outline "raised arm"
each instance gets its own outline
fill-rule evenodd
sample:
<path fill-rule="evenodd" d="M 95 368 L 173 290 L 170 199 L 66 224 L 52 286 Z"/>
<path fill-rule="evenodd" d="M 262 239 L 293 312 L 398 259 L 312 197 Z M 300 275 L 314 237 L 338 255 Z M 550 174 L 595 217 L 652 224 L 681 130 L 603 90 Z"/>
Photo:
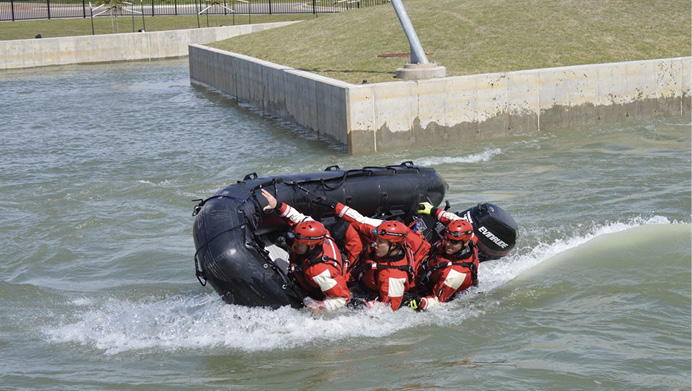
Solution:
<path fill-rule="evenodd" d="M 442 209 L 436 208 L 429 202 L 420 202 L 418 209 L 418 214 L 425 215 L 431 215 L 437 219 L 440 222 L 446 226 L 448 224 L 452 221 L 461 219 L 463 218 L 451 212 L 446 211 Z"/>
<path fill-rule="evenodd" d="M 264 189 L 260 189 L 262 194 L 269 204 L 262 209 L 266 211 L 273 210 L 277 213 L 292 227 L 303 221 L 313 220 L 312 217 L 304 215 L 298 211 L 294 208 L 287 204 L 282 202 L 279 203 L 273 195 Z"/>

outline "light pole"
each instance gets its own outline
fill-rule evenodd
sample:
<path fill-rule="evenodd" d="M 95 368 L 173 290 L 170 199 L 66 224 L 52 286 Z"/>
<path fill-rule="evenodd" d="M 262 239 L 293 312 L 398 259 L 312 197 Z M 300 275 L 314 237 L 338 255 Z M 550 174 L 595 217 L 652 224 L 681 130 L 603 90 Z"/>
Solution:
<path fill-rule="evenodd" d="M 410 44 L 411 54 L 410 52 L 411 60 L 410 64 L 427 64 L 428 60 L 408 15 L 401 0 L 390 0 L 393 6 Z"/>
<path fill-rule="evenodd" d="M 423 79 L 439 77 L 444 77 L 446 74 L 446 68 L 435 63 L 429 63 L 426 55 L 401 0 L 390 0 L 393 6 L 406 35 L 410 45 L 410 64 L 405 64 L 403 68 L 396 69 L 396 77 L 403 79 Z"/>

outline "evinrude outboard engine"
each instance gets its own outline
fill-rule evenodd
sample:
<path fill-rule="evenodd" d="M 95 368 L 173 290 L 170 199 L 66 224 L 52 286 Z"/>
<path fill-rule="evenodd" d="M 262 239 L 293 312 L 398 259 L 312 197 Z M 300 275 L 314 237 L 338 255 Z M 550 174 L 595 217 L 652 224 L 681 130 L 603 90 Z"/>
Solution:
<path fill-rule="evenodd" d="M 480 262 L 497 259 L 507 255 L 514 247 L 516 243 L 517 233 L 517 225 L 513 218 L 505 211 L 501 208 L 493 204 L 488 203 L 484 203 L 458 214 L 473 224 L 475 233 L 478 239 L 479 259 Z"/>

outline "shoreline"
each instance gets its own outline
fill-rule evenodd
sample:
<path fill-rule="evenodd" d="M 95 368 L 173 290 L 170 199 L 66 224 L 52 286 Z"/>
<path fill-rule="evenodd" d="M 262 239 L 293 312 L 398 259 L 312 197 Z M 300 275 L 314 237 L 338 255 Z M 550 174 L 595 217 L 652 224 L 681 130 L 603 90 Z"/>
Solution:
<path fill-rule="evenodd" d="M 320 137 L 346 146 L 349 154 L 373 153 L 417 146 L 429 146 L 545 131 L 562 127 L 621 122 L 636 119 L 689 114 L 692 103 L 691 57 L 560 67 L 520 71 L 357 85 L 238 54 L 200 45 L 236 36 L 297 23 L 297 21 L 170 31 L 0 41 L 0 51 L 6 54 L 0 58 L 0 70 L 62 65 L 154 60 L 189 56 L 191 82 L 217 90 L 257 109 L 261 114 L 273 116 L 314 132 Z"/>
<path fill-rule="evenodd" d="M 190 77 L 192 82 L 217 90 L 253 107 L 263 114 L 277 117 L 347 146 L 349 154 L 372 153 L 419 146 L 429 146 L 545 131 L 562 127 L 621 122 L 636 119 L 689 114 L 691 103 L 691 57 L 573 66 L 433 79 L 356 85 L 238 54 L 199 45 L 190 45 Z"/>

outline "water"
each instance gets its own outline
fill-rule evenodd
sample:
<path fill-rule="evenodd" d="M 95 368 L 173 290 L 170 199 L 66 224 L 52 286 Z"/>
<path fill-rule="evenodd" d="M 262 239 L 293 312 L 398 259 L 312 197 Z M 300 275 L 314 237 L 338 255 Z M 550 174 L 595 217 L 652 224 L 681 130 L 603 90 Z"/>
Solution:
<path fill-rule="evenodd" d="M 0 388 L 11 390 L 39 389 L 62 390 L 233 390 L 298 389 L 343 390 L 365 389 L 690 390 L 691 188 L 690 117 L 680 117 L 593 127 L 420 150 L 354 157 L 268 117 L 263 117 L 219 94 L 190 85 L 186 61 L 170 61 L 48 68 L 0 72 L 0 149 L 0 246 L 4 251 L 0 268 Z M 495 202 L 513 215 L 520 227 L 518 247 L 506 258 L 480 265 L 480 286 L 436 312 L 416 313 L 406 309 L 393 313 L 386 308 L 315 316 L 288 308 L 273 311 L 225 305 L 210 288 L 201 288 L 193 274 L 192 200 L 205 197 L 252 172 L 262 175 L 316 171 L 333 164 L 346 168 L 399 163 L 406 160 L 434 167 L 451 184 L 448 196 L 454 210 L 463 210 L 479 202 Z"/>

